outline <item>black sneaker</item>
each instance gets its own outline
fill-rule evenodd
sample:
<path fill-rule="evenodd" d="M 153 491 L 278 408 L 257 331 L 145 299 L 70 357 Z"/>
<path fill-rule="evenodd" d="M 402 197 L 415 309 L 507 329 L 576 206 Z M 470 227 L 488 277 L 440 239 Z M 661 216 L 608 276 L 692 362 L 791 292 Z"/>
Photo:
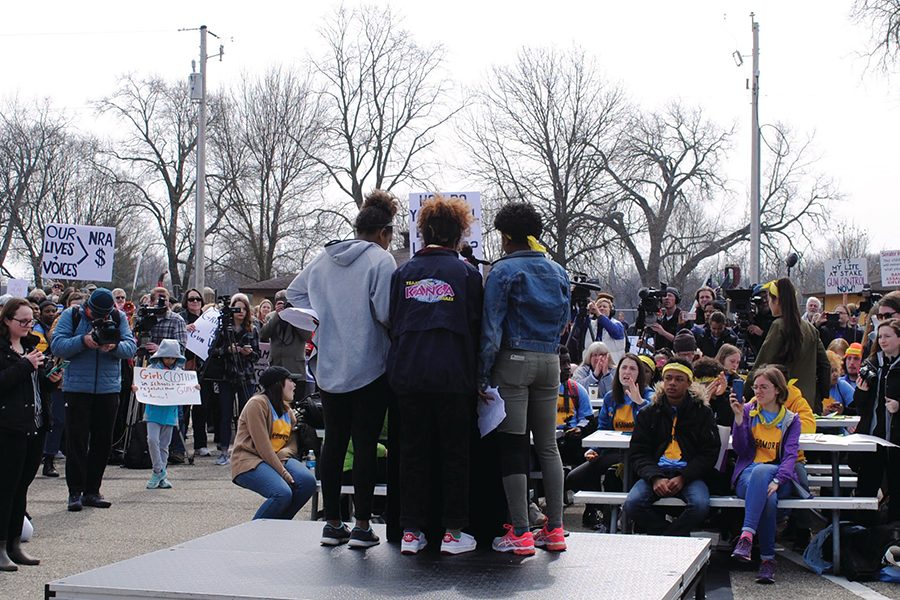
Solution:
<path fill-rule="evenodd" d="M 81 511 L 83 507 L 81 494 L 76 494 L 74 495 L 70 495 L 68 499 L 67 510 L 71 512 L 76 512 Z"/>
<path fill-rule="evenodd" d="M 83 498 L 81 503 L 86 506 L 97 508 L 103 508 L 103 509 L 111 507 L 111 502 L 105 500 L 103 496 L 99 494 L 85 494 Z"/>
<path fill-rule="evenodd" d="M 348 542 L 351 537 L 351 533 L 348 527 L 344 523 L 339 527 L 335 527 L 327 523 L 324 526 L 320 544 L 326 546 L 337 546 Z"/>
<path fill-rule="evenodd" d="M 380 539 L 371 528 L 364 530 L 358 527 L 354 527 L 350 535 L 348 546 L 352 548 L 367 548 L 380 544 Z"/>

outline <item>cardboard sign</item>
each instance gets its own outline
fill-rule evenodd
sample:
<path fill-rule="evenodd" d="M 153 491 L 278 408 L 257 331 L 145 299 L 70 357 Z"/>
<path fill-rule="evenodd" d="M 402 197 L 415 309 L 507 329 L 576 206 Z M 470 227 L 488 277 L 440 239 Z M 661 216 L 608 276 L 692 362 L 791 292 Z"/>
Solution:
<path fill-rule="evenodd" d="M 260 357 L 254 365 L 254 373 L 253 382 L 254 386 L 259 387 L 259 379 L 261 375 L 270 365 L 270 343 L 261 342 L 259 343 Z"/>
<path fill-rule="evenodd" d="M 137 388 L 136 395 L 138 401 L 144 404 L 163 406 L 201 405 L 196 372 L 177 369 L 162 369 L 135 367 L 134 382 Z"/>
<path fill-rule="evenodd" d="M 882 287 L 900 287 L 900 250 L 887 250 L 881 252 L 880 257 Z"/>
<path fill-rule="evenodd" d="M 825 293 L 829 295 L 834 294 L 849 294 L 861 292 L 868 282 L 867 267 L 867 262 L 865 258 L 848 258 L 844 259 L 833 259 L 825 261 Z"/>
<path fill-rule="evenodd" d="M 209 349 L 214 339 L 214 335 L 218 324 L 219 314 L 219 310 L 215 308 L 210 308 L 201 315 L 194 323 L 195 329 L 187 332 L 187 339 L 186 348 L 203 360 L 208 359 Z"/>
<path fill-rule="evenodd" d="M 482 210 L 480 192 L 440 192 L 440 195 L 446 198 L 459 198 L 465 200 L 469 205 L 475 218 L 470 228 L 469 234 L 460 241 L 470 244 L 475 258 L 484 259 L 482 227 Z M 432 193 L 410 193 L 409 198 L 410 257 L 426 246 L 418 230 L 416 222 L 420 207 L 436 196 Z"/>
<path fill-rule="evenodd" d="M 7 292 L 10 296 L 18 298 L 26 298 L 28 294 L 29 281 L 21 279 L 9 279 L 7 283 Z"/>
<path fill-rule="evenodd" d="M 41 267 L 42 278 L 78 280 L 86 281 L 111 282 L 113 278 L 113 262 L 116 233 L 115 228 L 52 223 L 45 226 Z"/>

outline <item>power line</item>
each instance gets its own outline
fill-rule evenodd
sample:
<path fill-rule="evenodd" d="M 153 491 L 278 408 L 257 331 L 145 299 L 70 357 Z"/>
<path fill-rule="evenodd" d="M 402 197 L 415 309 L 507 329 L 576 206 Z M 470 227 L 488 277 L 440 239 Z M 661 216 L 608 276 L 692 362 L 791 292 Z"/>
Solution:
<path fill-rule="evenodd" d="M 0 38 L 25 37 L 49 37 L 80 36 L 115 35 L 136 35 L 149 34 L 172 33 L 178 33 L 177 29 L 162 29 L 158 30 L 123 30 L 113 31 L 109 30 L 103 31 L 74 31 L 70 32 L 66 31 L 46 32 L 0 32 Z"/>

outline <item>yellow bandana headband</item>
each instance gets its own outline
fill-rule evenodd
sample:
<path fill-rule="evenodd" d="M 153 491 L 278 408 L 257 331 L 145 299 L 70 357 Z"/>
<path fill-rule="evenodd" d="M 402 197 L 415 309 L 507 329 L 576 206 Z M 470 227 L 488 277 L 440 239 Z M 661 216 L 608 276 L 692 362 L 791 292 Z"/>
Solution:
<path fill-rule="evenodd" d="M 766 290 L 768 294 L 777 298 L 778 294 L 777 284 L 776 280 L 771 280 L 762 286 L 762 289 Z"/>
<path fill-rule="evenodd" d="M 694 382 L 694 375 L 692 370 L 688 367 L 679 363 L 667 363 L 662 370 L 662 374 L 665 375 L 669 371 L 677 371 L 684 374 L 688 377 L 689 381 Z"/>
<path fill-rule="evenodd" d="M 529 247 L 531 250 L 543 253 L 547 252 L 546 248 L 542 245 L 540 243 L 534 236 L 527 236 L 527 240 Z"/>
<path fill-rule="evenodd" d="M 650 368 L 652 371 L 656 369 L 656 364 L 652 357 L 645 354 L 643 354 L 638 357 L 640 361 Z"/>

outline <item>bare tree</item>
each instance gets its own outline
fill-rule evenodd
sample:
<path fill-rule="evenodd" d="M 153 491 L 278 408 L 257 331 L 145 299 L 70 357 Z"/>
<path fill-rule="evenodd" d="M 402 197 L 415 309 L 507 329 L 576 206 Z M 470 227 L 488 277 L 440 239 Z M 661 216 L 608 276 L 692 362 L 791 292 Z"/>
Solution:
<path fill-rule="evenodd" d="M 45 186 L 46 166 L 53 158 L 63 140 L 63 133 L 66 126 L 64 119 L 53 111 L 47 102 L 28 107 L 15 100 L 8 103 L 0 114 L 0 268 L 9 276 L 9 272 L 4 265 L 9 256 L 17 232 L 23 224 L 23 209 L 29 196 L 42 193 L 40 189 Z"/>
<path fill-rule="evenodd" d="M 570 264 L 583 268 L 595 263 L 597 254 L 614 240 L 605 227 L 610 223 L 612 187 L 604 166 L 604 155 L 598 150 L 612 143 L 618 122 L 624 117 L 626 109 L 621 90 L 601 80 L 595 64 L 578 48 L 566 52 L 556 49 L 523 49 L 512 67 L 495 67 L 489 80 L 477 94 L 477 102 L 459 132 L 473 158 L 473 174 L 494 190 L 501 201 L 528 200 L 538 208 L 545 222 L 544 240 L 553 259 L 564 267 Z"/>
<path fill-rule="evenodd" d="M 308 235 L 309 216 L 314 202 L 308 202 L 323 184 L 325 173 L 321 165 L 310 157 L 323 145 L 320 108 L 305 76 L 289 69 L 273 68 L 257 79 L 246 77 L 223 105 L 223 117 L 212 137 L 217 174 L 210 177 L 211 186 L 221 200 L 223 211 L 222 226 L 223 252 L 217 260 L 248 280 L 258 281 L 273 277 L 278 267 L 292 257 Z"/>
<path fill-rule="evenodd" d="M 312 155 L 327 171 L 332 180 L 360 207 L 367 188 L 390 190 L 400 184 L 421 183 L 427 179 L 425 153 L 434 142 L 434 132 L 458 111 L 444 106 L 451 88 L 449 82 L 440 72 L 444 53 L 440 45 L 422 46 L 416 43 L 411 33 L 400 26 L 399 20 L 390 9 L 382 6 L 365 6 L 352 9 L 339 8 L 320 32 L 328 49 L 326 57 L 312 61 L 322 84 L 323 106 L 326 110 L 325 132 L 329 145 Z"/>
<path fill-rule="evenodd" d="M 166 247 L 168 267 L 173 286 L 185 286 L 190 279 L 194 252 L 192 219 L 195 178 L 196 112 L 191 103 L 186 84 L 166 82 L 156 77 L 138 79 L 130 75 L 122 78 L 114 94 L 97 102 L 96 107 L 100 114 L 113 116 L 123 127 L 123 137 L 113 141 L 104 153 L 109 159 L 105 164 L 107 174 L 116 185 L 127 187 L 135 192 L 136 202 L 133 206 L 149 213 Z M 217 230 L 222 215 L 217 212 L 207 220 L 207 236 Z M 210 130 L 214 129 L 218 112 L 213 101 L 210 112 Z"/>
<path fill-rule="evenodd" d="M 900 54 L 900 0 L 856 0 L 852 10 L 852 18 L 870 28 L 872 40 L 867 55 L 879 65 L 882 69 L 886 69 L 895 64 Z"/>

